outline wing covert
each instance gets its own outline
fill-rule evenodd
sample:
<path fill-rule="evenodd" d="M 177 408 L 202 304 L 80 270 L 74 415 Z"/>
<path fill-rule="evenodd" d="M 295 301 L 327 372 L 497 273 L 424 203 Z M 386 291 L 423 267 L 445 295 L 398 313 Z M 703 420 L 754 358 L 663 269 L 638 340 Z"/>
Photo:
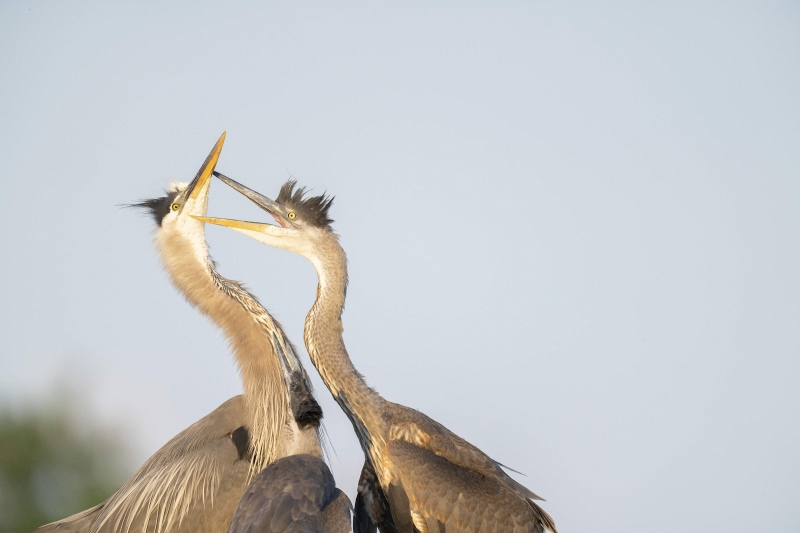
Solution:
<path fill-rule="evenodd" d="M 314 531 L 324 520 L 322 513 L 326 506 L 343 495 L 336 487 L 330 470 L 321 459 L 308 455 L 293 455 L 275 461 L 255 477 L 242 498 L 227 533 L 295 532 Z M 346 519 L 349 530 L 349 515 Z M 346 507 L 350 508 L 349 500 Z"/>
<path fill-rule="evenodd" d="M 408 497 L 410 510 L 418 529 L 422 522 L 428 531 L 444 530 L 448 533 L 465 532 L 496 533 L 514 532 L 519 533 L 541 533 L 546 526 L 556 533 L 550 518 L 531 501 L 519 495 L 500 480 L 460 466 L 427 449 L 402 440 L 392 440 L 386 446 L 387 465 L 391 465 L 392 480 L 390 484 L 396 490 L 402 490 Z"/>
<path fill-rule="evenodd" d="M 396 423 L 392 425 L 389 435 L 390 440 L 399 440 L 407 442 L 428 450 L 454 464 L 497 480 L 522 497 L 534 500 L 542 500 L 542 498 L 513 479 L 502 469 L 501 465 L 475 446 L 457 435 L 441 424 L 415 410 L 395 404 L 395 408 L 400 414 Z"/>

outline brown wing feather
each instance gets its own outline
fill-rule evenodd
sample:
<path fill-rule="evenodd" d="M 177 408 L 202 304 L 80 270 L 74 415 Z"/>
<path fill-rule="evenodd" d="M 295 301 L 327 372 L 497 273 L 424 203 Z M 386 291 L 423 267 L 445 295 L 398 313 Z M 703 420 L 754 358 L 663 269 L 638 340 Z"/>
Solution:
<path fill-rule="evenodd" d="M 454 464 L 497 480 L 521 497 L 536 500 L 542 500 L 542 498 L 514 480 L 503 470 L 499 463 L 495 461 L 478 448 L 426 415 L 410 408 L 394 404 L 395 415 L 390 432 L 390 440 L 402 440 L 424 448 Z"/>
<path fill-rule="evenodd" d="M 402 489 L 408 497 L 411 511 L 425 520 L 430 531 L 438 529 L 451 533 L 461 532 L 490 533 L 542 533 L 546 526 L 555 532 L 552 521 L 541 516 L 543 511 L 526 499 L 521 497 L 499 480 L 484 476 L 477 472 L 455 464 L 429 450 L 402 440 L 389 441 L 385 449 L 388 460 L 391 464 L 392 486 Z"/>

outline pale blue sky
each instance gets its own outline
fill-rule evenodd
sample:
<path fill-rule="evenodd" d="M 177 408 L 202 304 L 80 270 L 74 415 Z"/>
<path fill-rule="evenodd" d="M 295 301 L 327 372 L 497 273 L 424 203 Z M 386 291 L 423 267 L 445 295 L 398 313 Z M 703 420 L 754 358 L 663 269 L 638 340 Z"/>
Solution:
<path fill-rule="evenodd" d="M 118 205 L 157 195 L 171 179 L 190 179 L 221 132 L 229 132 L 218 169 L 270 196 L 289 175 L 315 190 L 336 194 L 332 214 L 351 263 L 344 336 L 356 365 L 387 398 L 420 409 L 526 476 L 522 482 L 544 497 L 562 532 L 798 531 L 800 521 L 800 8 L 793 2 L 556 3 L 548 2 L 263 3 L 18 1 L 0 3 L 0 142 L 4 172 L 0 184 L 0 277 L 3 281 L 0 398 L 20 404 L 43 398 L 63 380 L 83 390 L 89 404 L 86 420 L 118 421 L 135 451 L 133 469 L 174 434 L 242 389 L 221 336 L 171 288 L 155 257 L 150 220 Z M 208 239 L 221 273 L 244 281 L 285 326 L 294 343 L 302 344 L 302 321 L 314 298 L 316 278 L 305 260 L 218 228 L 209 228 Z M 336 456 L 331 464 L 340 484 L 352 497 L 362 457 L 350 425 L 317 379 Z M 220 216 L 264 216 L 234 193 L 215 183 L 210 212 Z"/>

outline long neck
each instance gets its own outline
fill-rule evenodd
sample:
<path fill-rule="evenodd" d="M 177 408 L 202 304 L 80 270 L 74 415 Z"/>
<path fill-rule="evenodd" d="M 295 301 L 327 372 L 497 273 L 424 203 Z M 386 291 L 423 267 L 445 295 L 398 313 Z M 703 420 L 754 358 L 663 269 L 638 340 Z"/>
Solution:
<path fill-rule="evenodd" d="M 258 301 L 236 283 L 219 275 L 208 257 L 205 242 L 199 243 L 178 232 L 159 232 L 157 240 L 165 267 L 174 285 L 182 292 L 186 299 L 222 329 L 229 341 L 243 382 L 245 402 L 248 410 L 250 437 L 253 453 L 252 471 L 258 472 L 271 462 L 285 454 L 281 431 L 288 425 L 297 427 L 290 413 L 289 394 L 278 351 L 284 354 L 294 351 L 280 327 Z"/>
<path fill-rule="evenodd" d="M 351 420 L 364 450 L 367 454 L 374 448 L 375 440 L 385 441 L 388 430 L 383 414 L 386 401 L 375 391 L 368 386 L 363 377 L 354 367 L 346 350 L 342 336 L 343 330 L 341 319 L 345 298 L 347 282 L 346 255 L 332 232 L 320 251 L 311 258 L 318 276 L 317 298 L 306 318 L 304 333 L 305 342 L 311 359 L 334 398 Z"/>

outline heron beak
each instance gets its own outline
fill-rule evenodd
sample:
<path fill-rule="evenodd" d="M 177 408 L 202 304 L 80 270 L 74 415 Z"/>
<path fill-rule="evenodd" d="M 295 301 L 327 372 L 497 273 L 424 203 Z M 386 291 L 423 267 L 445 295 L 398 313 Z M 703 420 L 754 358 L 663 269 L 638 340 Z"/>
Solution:
<path fill-rule="evenodd" d="M 213 174 L 226 184 L 245 196 L 261 208 L 269 213 L 274 217 L 280 217 L 282 214 L 279 204 L 255 191 L 218 172 L 214 171 Z"/>
<path fill-rule="evenodd" d="M 265 228 L 274 228 L 275 226 L 270 224 L 250 222 L 230 219 L 220 218 L 206 217 L 190 215 L 193 218 L 201 222 L 238 229 L 250 230 L 263 233 Z"/>
<path fill-rule="evenodd" d="M 193 200 L 197 200 L 203 190 L 204 191 L 213 173 L 221 152 L 226 136 L 226 132 L 223 133 L 209 154 L 193 180 L 187 189 L 189 192 L 189 198 Z"/>

